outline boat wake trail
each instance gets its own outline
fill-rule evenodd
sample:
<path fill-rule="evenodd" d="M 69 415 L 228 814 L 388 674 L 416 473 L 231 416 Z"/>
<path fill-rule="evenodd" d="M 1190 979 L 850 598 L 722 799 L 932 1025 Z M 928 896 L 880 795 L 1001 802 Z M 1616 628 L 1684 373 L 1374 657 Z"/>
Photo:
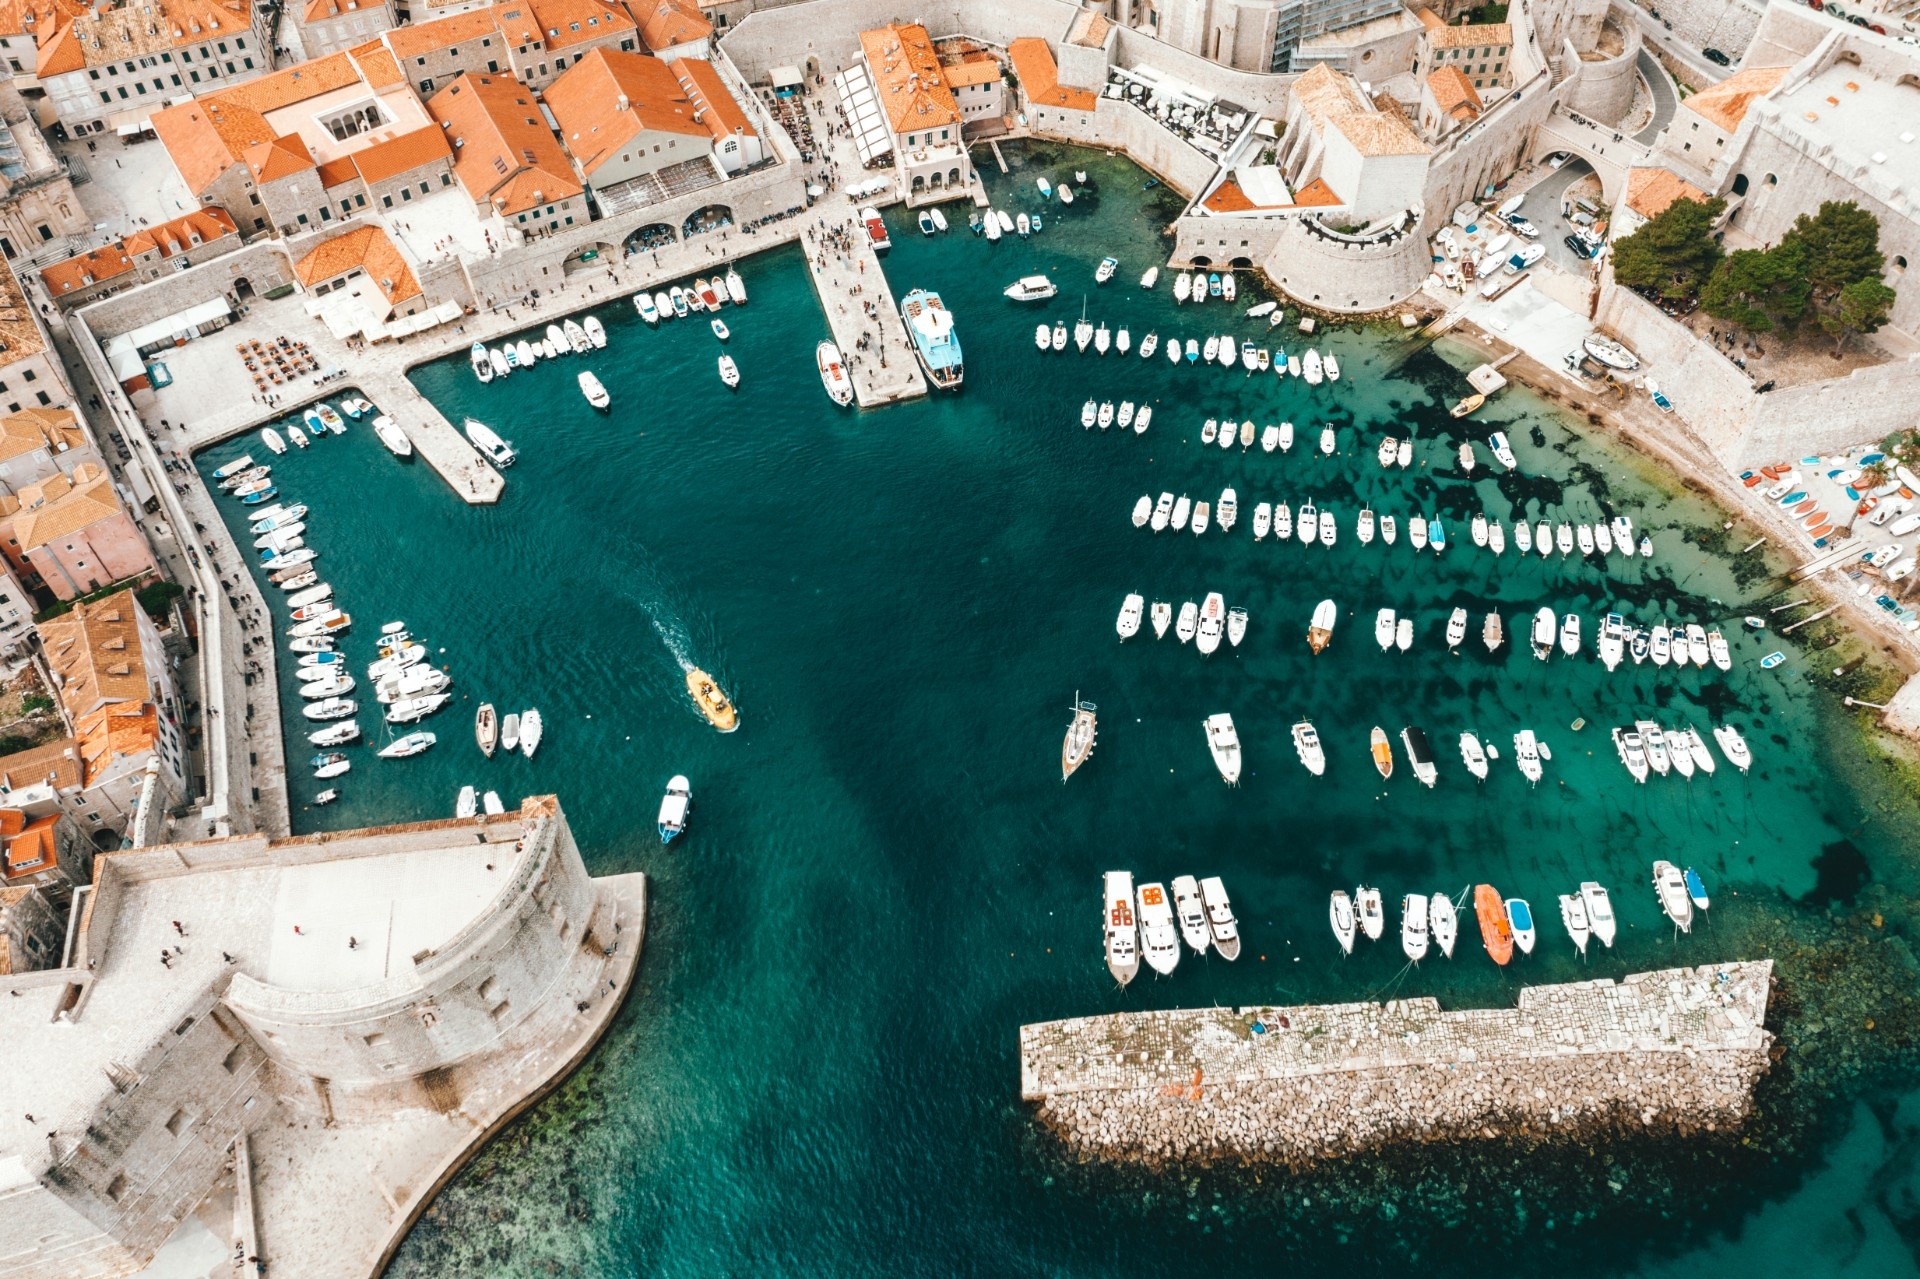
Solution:
<path fill-rule="evenodd" d="M 695 650 L 694 636 L 680 612 L 671 605 L 667 579 L 652 555 L 631 538 L 621 540 L 621 558 L 629 569 L 623 576 L 619 595 L 638 609 L 684 673 L 697 667 L 692 655 Z"/>

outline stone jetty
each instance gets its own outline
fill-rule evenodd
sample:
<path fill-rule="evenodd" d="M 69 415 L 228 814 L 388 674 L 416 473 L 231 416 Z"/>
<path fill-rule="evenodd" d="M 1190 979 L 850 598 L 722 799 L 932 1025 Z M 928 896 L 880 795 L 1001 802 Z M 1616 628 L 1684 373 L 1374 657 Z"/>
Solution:
<path fill-rule="evenodd" d="M 1333 1005 L 1126 1013 L 1026 1025 L 1021 1030 L 1021 1089 L 1043 1123 L 1083 1156 L 1141 1163 L 1236 1161 L 1300 1165 L 1397 1143 L 1510 1136 L 1579 1137 L 1610 1129 L 1723 1130 L 1743 1122 L 1774 1036 L 1764 1027 L 1772 964 L 1761 961 L 1664 970 L 1611 979 L 1523 989 L 1516 1009 L 1443 1011 L 1433 998 Z"/>

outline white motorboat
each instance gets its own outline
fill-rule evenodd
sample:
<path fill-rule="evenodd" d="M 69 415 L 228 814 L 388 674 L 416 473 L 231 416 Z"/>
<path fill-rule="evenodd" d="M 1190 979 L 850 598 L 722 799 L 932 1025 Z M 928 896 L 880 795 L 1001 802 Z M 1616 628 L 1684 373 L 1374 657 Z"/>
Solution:
<path fill-rule="evenodd" d="M 319 701 L 338 698 L 353 691 L 356 682 L 349 676 L 336 674 L 329 670 L 322 670 L 320 679 L 300 682 L 299 697 L 308 700 Z"/>
<path fill-rule="evenodd" d="M 1599 656 L 1607 670 L 1611 672 L 1618 666 L 1624 656 L 1625 646 L 1625 626 L 1623 617 L 1618 612 L 1610 612 L 1605 615 L 1597 640 Z"/>
<path fill-rule="evenodd" d="M 583 326 L 578 322 L 570 318 L 563 322 L 562 328 L 564 335 L 564 340 L 573 353 L 584 354 L 592 345 L 586 334 Z M 553 340 L 551 326 L 549 326 L 549 339 Z M 555 345 L 560 345 L 556 340 Z"/>
<path fill-rule="evenodd" d="M 1483 642 L 1488 652 L 1495 652 L 1504 641 L 1504 629 L 1500 614 L 1496 611 L 1491 611 L 1486 614 L 1483 624 L 1482 633 Z"/>
<path fill-rule="evenodd" d="M 1116 272 L 1119 264 L 1117 259 L 1111 256 L 1103 257 L 1096 269 L 1095 278 L 1096 284 L 1103 284 L 1111 280 Z"/>
<path fill-rule="evenodd" d="M 1460 748 L 1463 760 L 1468 770 L 1476 779 L 1484 781 L 1488 776 L 1489 770 L 1486 753 L 1476 734 L 1469 731 L 1460 735 Z"/>
<path fill-rule="evenodd" d="M 1182 271 L 1176 275 L 1173 291 L 1174 300 L 1178 303 L 1183 303 L 1189 300 L 1192 282 L 1192 276 L 1190 272 Z"/>
<path fill-rule="evenodd" d="M 570 340 L 558 324 L 549 324 L 545 331 L 546 342 L 541 352 L 549 358 L 556 354 L 569 352 L 573 349 Z M 583 344 L 584 342 L 584 332 L 580 332 Z"/>
<path fill-rule="evenodd" d="M 1323 510 L 1318 513 L 1318 539 L 1323 546 L 1330 548 L 1336 543 L 1337 529 L 1335 519 L 1331 511 Z"/>
<path fill-rule="evenodd" d="M 990 208 L 985 211 L 983 219 L 983 228 L 985 237 L 989 243 L 997 243 L 1002 237 L 1003 233 L 1001 229 L 996 211 Z"/>
<path fill-rule="evenodd" d="M 1329 424 L 1324 427 L 1320 436 L 1319 445 L 1320 452 L 1326 456 L 1330 456 L 1334 453 L 1336 446 L 1336 434 L 1333 425 Z"/>
<path fill-rule="evenodd" d="M 1457 915 L 1452 900 L 1444 894 L 1435 893 L 1428 900 L 1429 925 L 1433 940 L 1440 948 L 1444 956 L 1450 958 L 1457 938 L 1458 926 Z"/>
<path fill-rule="evenodd" d="M 1134 417 L 1135 411 L 1135 403 L 1129 400 L 1121 402 L 1115 416 L 1115 425 L 1123 431 L 1129 427 Z"/>
<path fill-rule="evenodd" d="M 380 758 L 387 759 L 405 758 L 417 755 L 432 747 L 438 741 L 434 733 L 421 731 L 405 735 L 379 750 L 377 754 Z"/>
<path fill-rule="evenodd" d="M 1211 508 L 1209 502 L 1203 500 L 1195 503 L 1192 513 L 1191 526 L 1192 530 L 1196 536 L 1204 534 L 1211 522 Z"/>
<path fill-rule="evenodd" d="M 730 341 L 731 332 L 729 326 L 717 316 L 709 320 L 710 329 L 718 341 L 725 342 Z"/>
<path fill-rule="evenodd" d="M 1396 611 L 1390 607 L 1383 607 L 1377 611 L 1375 631 L 1376 640 L 1383 652 L 1390 651 L 1394 645 L 1396 625 Z"/>
<path fill-rule="evenodd" d="M 1216 335 L 1209 335 L 1205 340 L 1202 350 L 1202 361 L 1211 364 L 1216 358 L 1219 350 L 1220 338 Z"/>
<path fill-rule="evenodd" d="M 1256 541 L 1261 541 L 1266 538 L 1272 527 L 1272 504 L 1267 502 L 1261 502 L 1256 505 L 1252 522 L 1252 531 Z"/>
<path fill-rule="evenodd" d="M 734 267 L 730 266 L 722 282 L 728 299 L 735 305 L 745 305 L 748 297 L 744 279 Z M 937 208 L 932 208 L 930 212 L 938 230 L 944 231 L 947 229 L 944 217 Z M 589 328 L 589 337 L 593 336 Z"/>
<path fill-rule="evenodd" d="M 1323 380 L 1323 369 L 1321 357 L 1316 350 L 1309 348 L 1302 357 L 1302 376 L 1309 385 L 1319 385 Z"/>
<path fill-rule="evenodd" d="M 1529 782 L 1537 784 L 1544 774 L 1536 736 L 1531 729 L 1523 729 L 1515 734 L 1513 740 L 1517 767 Z"/>
<path fill-rule="evenodd" d="M 1104 930 L 1107 965 L 1114 978 L 1123 986 L 1129 983 L 1138 972 L 1138 925 L 1131 872 L 1125 871 L 1107 871 L 1104 877 Z"/>
<path fill-rule="evenodd" d="M 1466 608 L 1457 606 L 1451 611 L 1446 630 L 1446 641 L 1450 650 L 1457 650 L 1466 637 L 1468 620 Z"/>
<path fill-rule="evenodd" d="M 1191 499 L 1186 495 L 1182 494 L 1176 501 L 1170 520 L 1170 526 L 1175 532 L 1185 530 L 1192 508 Z"/>
<path fill-rule="evenodd" d="M 428 716 L 443 708 L 452 696 L 443 692 L 416 698 L 402 699 L 389 705 L 384 716 L 387 722 L 395 724 L 415 722 Z"/>
<path fill-rule="evenodd" d="M 1712 733 L 1722 752 L 1730 762 L 1743 773 L 1747 773 L 1752 761 L 1750 752 L 1745 740 L 1738 730 L 1731 725 L 1723 725 L 1713 729 Z"/>
<path fill-rule="evenodd" d="M 519 738 L 519 714 L 510 712 L 501 719 L 499 730 L 499 747 L 509 756 L 518 750 Z"/>
<path fill-rule="evenodd" d="M 1475 547 L 1486 547 L 1488 539 L 1488 525 L 1487 518 L 1484 513 L 1476 513 L 1470 523 L 1470 535 Z"/>
<path fill-rule="evenodd" d="M 577 383 L 581 392 L 591 406 L 597 409 L 607 409 L 610 404 L 610 397 L 596 376 L 589 370 L 582 370 L 577 377 Z"/>
<path fill-rule="evenodd" d="M 1043 322 L 1036 326 L 1035 335 L 1035 342 L 1038 349 L 1043 352 L 1051 349 L 1050 328 Z"/>
<path fill-rule="evenodd" d="M 1151 619 L 1156 638 L 1163 638 L 1172 621 L 1173 613 L 1170 603 L 1162 601 L 1156 601 L 1152 606 L 1150 611 Z"/>
<path fill-rule="evenodd" d="M 1258 367 L 1259 357 L 1259 351 L 1251 340 L 1243 340 L 1240 349 L 1240 362 L 1243 368 L 1249 372 L 1255 371 Z"/>
<path fill-rule="evenodd" d="M 1176 915 L 1181 934 L 1188 947 L 1200 954 L 1205 954 L 1211 942 L 1211 934 L 1198 883 L 1192 875 L 1179 875 L 1172 880 L 1172 888 Z"/>
<path fill-rule="evenodd" d="M 1158 349 L 1160 339 L 1158 333 L 1151 330 L 1142 342 L 1140 348 L 1140 356 L 1143 360 L 1151 358 Z"/>
<path fill-rule="evenodd" d="M 1596 881 L 1582 881 L 1579 892 L 1585 921 L 1592 936 L 1610 949 L 1616 933 L 1616 922 L 1607 890 Z"/>
<path fill-rule="evenodd" d="M 1711 659 L 1711 650 L 1704 627 L 1698 624 L 1689 622 L 1685 629 L 1688 654 L 1696 668 L 1704 668 Z"/>
<path fill-rule="evenodd" d="M 1280 423 L 1280 432 L 1279 447 L 1281 452 L 1285 453 L 1290 452 L 1294 437 L 1294 424 L 1288 421 Z"/>
<path fill-rule="evenodd" d="M 1644 784 L 1647 779 L 1649 768 L 1648 761 L 1643 742 L 1638 732 L 1631 729 L 1615 728 L 1612 733 L 1617 752 L 1622 762 L 1636 782 Z"/>
<path fill-rule="evenodd" d="M 1358 516 L 1356 533 L 1359 541 L 1362 545 L 1370 545 L 1374 538 L 1376 529 L 1376 516 L 1370 507 L 1364 507 Z"/>
<path fill-rule="evenodd" d="M 1578 952 L 1583 958 L 1586 954 L 1588 941 L 1592 932 L 1585 905 L 1580 895 L 1562 894 L 1557 897 L 1563 923 Z"/>
<path fill-rule="evenodd" d="M 1393 465 L 1397 455 L 1398 441 L 1393 437 L 1389 436 L 1384 438 L 1377 452 L 1378 463 L 1383 469 Z"/>
<path fill-rule="evenodd" d="M 1697 770 L 1708 775 L 1714 774 L 1718 768 L 1698 729 L 1688 725 L 1683 734 L 1688 754 Z"/>
<path fill-rule="evenodd" d="M 1265 427 L 1261 435 L 1261 446 L 1263 451 L 1270 454 L 1278 448 L 1280 434 L 1278 426 L 1271 424 Z"/>
<path fill-rule="evenodd" d="M 1073 339 L 1077 349 L 1083 354 L 1092 341 L 1094 336 L 1094 326 L 1086 318 L 1083 309 L 1083 317 L 1074 325 Z"/>
<path fill-rule="evenodd" d="M 543 732 L 543 722 L 540 712 L 536 709 L 530 709 L 522 713 L 520 720 L 519 745 L 524 757 L 531 759 L 541 743 Z"/>
<path fill-rule="evenodd" d="M 1209 592 L 1200 608 L 1196 641 L 1196 649 L 1202 656 L 1208 656 L 1216 651 L 1225 632 L 1225 607 L 1222 595 L 1218 592 Z"/>
<path fill-rule="evenodd" d="M 1428 541 L 1427 530 L 1427 520 L 1422 516 L 1416 514 L 1409 519 L 1409 532 L 1411 544 L 1416 551 L 1425 549 Z"/>
<path fill-rule="evenodd" d="M 730 355 L 723 354 L 718 357 L 717 366 L 718 375 L 723 384 L 731 389 L 739 387 L 741 378 L 737 364 Z"/>
<path fill-rule="evenodd" d="M 1577 614 L 1570 612 L 1561 617 L 1559 640 L 1562 651 L 1570 657 L 1578 653 L 1581 642 L 1581 620 Z"/>
<path fill-rule="evenodd" d="M 1190 599 L 1182 605 L 1175 625 L 1176 637 L 1183 644 L 1193 641 L 1197 632 L 1198 606 Z"/>
<path fill-rule="evenodd" d="M 495 373 L 488 349 L 482 342 L 476 341 L 470 347 L 469 354 L 471 368 L 477 380 L 484 384 L 488 383 L 494 378 Z"/>
<path fill-rule="evenodd" d="M 329 746 L 342 745 L 356 740 L 361 733 L 357 721 L 343 720 L 330 726 L 308 734 L 309 743 L 319 746 Z"/>
<path fill-rule="evenodd" d="M 1237 959 L 1240 949 L 1237 924 L 1223 883 L 1219 876 L 1210 876 L 1200 880 L 1200 889 L 1215 950 L 1224 959 L 1231 961 Z"/>
<path fill-rule="evenodd" d="M 1694 910 L 1694 904 L 1683 872 L 1670 861 L 1658 860 L 1653 863 L 1652 876 L 1657 898 L 1663 911 L 1680 931 L 1690 933 Z"/>
<path fill-rule="evenodd" d="M 1151 530 L 1155 533 L 1165 530 L 1168 526 L 1174 506 L 1174 495 L 1170 492 L 1163 491 L 1154 506 L 1150 520 Z"/>
<path fill-rule="evenodd" d="M 505 811 L 503 802 L 497 791 L 487 790 L 482 797 L 482 810 L 485 815 L 492 816 L 502 815 Z"/>
<path fill-rule="evenodd" d="M 660 313 L 651 294 L 642 289 L 634 295 L 632 300 L 636 313 L 651 327 L 656 327 L 660 318 Z"/>
<path fill-rule="evenodd" d="M 1153 500 L 1150 495 L 1142 495 L 1135 505 L 1131 518 L 1133 526 L 1137 528 L 1145 526 L 1151 518 L 1153 506 Z"/>
<path fill-rule="evenodd" d="M 1227 636 L 1229 644 L 1237 648 L 1242 642 L 1246 634 L 1249 618 L 1247 611 L 1244 607 L 1236 606 L 1229 608 L 1227 618 Z"/>
<path fill-rule="evenodd" d="M 1658 666 L 1665 667 L 1672 658 L 1672 633 L 1667 624 L 1662 619 L 1654 625 L 1651 632 L 1650 653 L 1651 660 Z"/>
<path fill-rule="evenodd" d="M 1251 447 L 1255 438 L 1255 428 L 1252 420 L 1248 419 L 1241 423 L 1239 435 L 1240 444 L 1243 451 Z"/>
<path fill-rule="evenodd" d="M 1056 321 L 1051 331 L 1049 344 L 1052 350 L 1064 351 L 1068 344 L 1068 330 L 1064 321 Z"/>
<path fill-rule="evenodd" d="M 1524 518 L 1516 521 L 1515 532 L 1515 541 L 1516 547 L 1520 554 L 1524 556 L 1533 550 L 1533 536 L 1531 527 Z"/>
<path fill-rule="evenodd" d="M 1132 342 L 1130 331 L 1127 327 L 1123 326 L 1115 333 L 1114 345 L 1118 353 L 1122 355 L 1128 354 L 1131 348 Z"/>
<path fill-rule="evenodd" d="M 1597 334 L 1592 334 L 1584 339 L 1583 346 L 1587 353 L 1603 365 L 1622 371 L 1630 371 L 1638 367 L 1640 362 L 1635 354 L 1623 345 Z"/>
<path fill-rule="evenodd" d="M 1575 526 L 1574 533 L 1579 550 L 1582 557 L 1590 556 L 1595 553 L 1596 545 L 1590 526 L 1583 523 Z"/>
<path fill-rule="evenodd" d="M 1504 905 L 1514 945 L 1524 954 L 1532 953 L 1537 936 L 1529 904 L 1523 898 L 1507 898 Z"/>
<path fill-rule="evenodd" d="M 1203 444 L 1210 445 L 1216 441 L 1219 431 L 1219 424 L 1217 419 L 1209 418 L 1203 425 L 1201 436 Z"/>
<path fill-rule="evenodd" d="M 517 365 L 517 358 L 509 358 L 508 349 L 504 348 L 493 348 L 488 351 L 489 362 L 496 377 L 506 377 Z"/>
<path fill-rule="evenodd" d="M 1138 633 L 1142 620 L 1145 601 L 1139 593 L 1129 593 L 1125 598 L 1116 623 L 1118 634 L 1123 642 Z"/>
<path fill-rule="evenodd" d="M 1029 302 L 1049 299 L 1057 295 L 1057 288 L 1048 277 L 1042 274 L 1022 277 L 1003 290 L 1003 295 L 1016 302 Z"/>
<path fill-rule="evenodd" d="M 1171 975 L 1180 958 L 1180 940 L 1176 928 L 1172 906 L 1164 886 L 1157 882 L 1140 886 L 1137 896 L 1140 945 L 1149 966 L 1162 975 Z"/>
<path fill-rule="evenodd" d="M 1503 555 L 1506 548 L 1506 535 L 1501 522 L 1496 519 L 1489 522 L 1487 530 L 1488 544 L 1495 555 Z"/>
<path fill-rule="evenodd" d="M 1437 771 L 1431 749 L 1423 731 L 1415 726 L 1405 726 L 1401 732 L 1401 740 L 1416 777 L 1420 782 L 1430 788 L 1436 784 Z"/>
<path fill-rule="evenodd" d="M 1148 268 L 1140 278 L 1140 288 L 1150 290 L 1155 287 L 1161 269 L 1156 265 Z"/>
<path fill-rule="evenodd" d="M 1308 640 L 1310 648 L 1315 654 L 1322 652 L 1329 643 L 1337 620 L 1337 607 L 1331 599 L 1324 599 L 1315 606 L 1308 632 Z"/>
<path fill-rule="evenodd" d="M 1397 521 L 1395 516 L 1389 514 L 1379 518 L 1380 535 L 1384 543 L 1389 546 L 1394 545 L 1397 539 Z"/>
<path fill-rule="evenodd" d="M 1229 271 L 1222 274 L 1220 295 L 1223 301 L 1230 304 L 1236 300 L 1237 292 L 1237 287 L 1233 273 Z"/>
<path fill-rule="evenodd" d="M 1137 412 L 1134 419 L 1134 430 L 1137 435 L 1144 434 L 1151 422 L 1153 409 L 1151 405 L 1142 405 Z"/>
<path fill-rule="evenodd" d="M 1691 779 L 1696 771 L 1688 740 L 1681 730 L 1661 730 L 1662 743 L 1668 754 L 1671 767 L 1684 779 Z"/>
<path fill-rule="evenodd" d="M 1291 734 L 1296 750 L 1303 765 L 1315 776 L 1324 775 L 1326 764 L 1324 749 L 1314 724 L 1304 719 L 1292 725 Z"/>
<path fill-rule="evenodd" d="M 302 708 L 302 713 L 305 718 L 316 721 L 328 721 L 342 719 L 354 715 L 357 710 L 357 702 L 346 698 L 333 698 L 323 701 L 315 702 Z"/>
<path fill-rule="evenodd" d="M 1384 933 L 1384 918 L 1382 896 L 1378 888 L 1361 885 L 1355 891 L 1356 913 L 1361 930 L 1369 940 L 1378 941 Z"/>
<path fill-rule="evenodd" d="M 1351 955 L 1356 936 L 1356 919 L 1352 903 L 1346 890 L 1334 890 L 1330 895 L 1329 919 L 1334 934 L 1344 953 Z"/>
<path fill-rule="evenodd" d="M 517 455 L 510 445 L 488 426 L 476 419 L 469 417 L 464 419 L 463 429 L 468 439 L 496 469 L 504 469 L 514 463 Z"/>
<path fill-rule="evenodd" d="M 1398 619 L 1396 628 L 1395 641 L 1397 649 L 1402 652 L 1410 651 L 1414 636 L 1414 624 L 1410 618 L 1404 616 Z"/>
<path fill-rule="evenodd" d="M 1560 554 L 1564 556 L 1572 554 L 1575 543 L 1572 525 L 1566 521 L 1561 521 L 1554 530 L 1554 543 Z"/>
<path fill-rule="evenodd" d="M 1497 461 L 1505 468 L 1510 471 L 1517 469 L 1517 463 L 1506 435 L 1501 432 L 1494 432 L 1489 438 L 1489 445 Z"/>
<path fill-rule="evenodd" d="M 1214 511 L 1214 518 L 1223 533 L 1230 531 L 1237 520 L 1237 495 L 1233 487 L 1227 487 L 1222 492 Z"/>
<path fill-rule="evenodd" d="M 1534 532 L 1534 538 L 1535 546 L 1540 556 L 1544 558 L 1551 554 L 1553 547 L 1553 530 L 1548 521 L 1543 519 L 1536 522 Z"/>
<path fill-rule="evenodd" d="M 1597 522 L 1592 526 L 1591 535 L 1597 552 L 1603 557 L 1613 552 L 1613 539 L 1608 525 L 1603 522 Z"/>
<path fill-rule="evenodd" d="M 1230 713 L 1221 712 L 1209 716 L 1204 723 L 1209 750 L 1224 781 L 1231 786 L 1237 786 L 1241 771 L 1241 747 Z"/>
<path fill-rule="evenodd" d="M 382 414 L 374 419 L 372 426 L 376 435 L 384 446 L 397 457 L 410 457 L 414 451 L 414 446 L 404 430 L 392 417 Z"/>
<path fill-rule="evenodd" d="M 1273 532 L 1277 541 L 1283 542 L 1291 540 L 1293 533 L 1293 521 L 1289 506 L 1284 501 L 1274 504 L 1273 519 Z"/>
<path fill-rule="evenodd" d="M 1428 898 L 1423 894 L 1414 893 L 1405 895 L 1402 904 L 1402 923 L 1401 936 L 1403 951 L 1411 962 L 1416 964 L 1426 956 L 1429 946 Z"/>

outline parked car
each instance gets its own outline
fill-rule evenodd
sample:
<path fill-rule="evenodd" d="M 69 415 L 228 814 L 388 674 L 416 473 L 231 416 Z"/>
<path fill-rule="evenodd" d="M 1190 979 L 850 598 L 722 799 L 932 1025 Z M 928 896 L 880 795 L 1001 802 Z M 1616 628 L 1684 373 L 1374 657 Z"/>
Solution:
<path fill-rule="evenodd" d="M 1556 170 L 1566 164 L 1571 157 L 1571 153 L 1562 151 L 1553 153 L 1546 158 L 1549 169 Z"/>
<path fill-rule="evenodd" d="M 1563 243 L 1578 256 L 1584 259 L 1590 259 L 1598 252 L 1577 236 L 1570 234 L 1563 238 Z"/>
<path fill-rule="evenodd" d="M 1703 56 L 1711 62 L 1723 67 L 1730 67 L 1731 59 L 1723 52 L 1715 48 L 1708 47 L 1703 49 Z"/>

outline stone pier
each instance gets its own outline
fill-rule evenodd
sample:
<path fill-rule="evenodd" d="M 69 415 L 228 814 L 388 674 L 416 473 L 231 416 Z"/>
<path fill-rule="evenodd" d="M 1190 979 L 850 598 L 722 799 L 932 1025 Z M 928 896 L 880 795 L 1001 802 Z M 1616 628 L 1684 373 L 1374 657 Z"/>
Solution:
<path fill-rule="evenodd" d="M 1490 1138 L 1517 1133 L 1576 1137 L 1607 1129 L 1723 1130 L 1743 1122 L 1774 1036 L 1764 1028 L 1772 962 L 1760 960 L 1523 989 L 1516 1009 L 1443 1011 L 1433 998 L 1337 1005 L 1128 1013 L 1027 1025 L 1021 1029 L 1021 1089 L 1043 1123 L 1083 1154 L 1130 1162 L 1237 1160 L 1301 1164 L 1402 1142 Z"/>

